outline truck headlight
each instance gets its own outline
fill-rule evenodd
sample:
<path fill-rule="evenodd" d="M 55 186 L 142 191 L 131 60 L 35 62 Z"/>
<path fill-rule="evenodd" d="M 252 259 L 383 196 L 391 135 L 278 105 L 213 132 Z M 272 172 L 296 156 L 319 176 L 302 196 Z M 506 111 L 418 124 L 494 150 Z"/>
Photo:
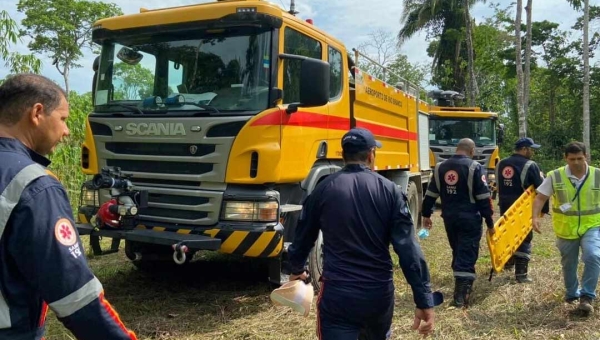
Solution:
<path fill-rule="evenodd" d="M 249 221 L 270 222 L 274 222 L 278 220 L 279 203 L 275 201 L 262 202 L 244 201 L 225 201 L 222 213 L 222 219 L 232 221 Z"/>

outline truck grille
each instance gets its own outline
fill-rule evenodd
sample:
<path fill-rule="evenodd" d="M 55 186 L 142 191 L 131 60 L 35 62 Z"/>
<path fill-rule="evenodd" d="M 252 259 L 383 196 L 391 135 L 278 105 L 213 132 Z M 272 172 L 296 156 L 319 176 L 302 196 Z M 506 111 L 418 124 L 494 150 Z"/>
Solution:
<path fill-rule="evenodd" d="M 225 174 L 229 155 L 236 135 L 250 117 L 177 118 L 157 117 L 120 117 L 90 116 L 90 123 L 93 127 L 94 140 L 97 153 L 99 167 L 119 167 L 124 174 L 132 175 L 131 180 L 137 190 L 148 190 L 148 207 L 139 211 L 142 224 L 157 226 L 166 225 L 211 226 L 218 223 L 225 185 Z M 126 127 L 131 124 L 183 124 L 182 133 L 174 134 L 132 134 Z M 100 201 L 104 202 L 108 197 L 107 192 Z"/>
<path fill-rule="evenodd" d="M 179 162 L 149 161 L 126 160 L 116 159 L 110 159 L 106 161 L 108 166 L 120 167 L 122 171 L 129 172 L 139 172 L 152 173 L 173 174 L 198 175 L 207 173 L 213 170 L 213 164 L 205 163 Z"/>
<path fill-rule="evenodd" d="M 113 142 L 109 142 L 105 144 L 106 149 L 116 154 L 125 155 L 145 155 L 158 156 L 162 155 L 188 157 L 198 157 L 207 155 L 215 151 L 215 144 L 201 144 L 175 143 L 171 144 L 159 143 L 133 143 Z M 194 153 L 190 152 L 194 149 Z"/>
<path fill-rule="evenodd" d="M 140 209 L 139 213 L 144 219 L 148 219 L 152 220 L 157 217 L 164 218 L 180 219 L 193 220 L 197 220 L 205 218 L 208 216 L 208 212 L 200 212 L 184 210 L 176 209 L 146 208 L 148 209 Z"/>

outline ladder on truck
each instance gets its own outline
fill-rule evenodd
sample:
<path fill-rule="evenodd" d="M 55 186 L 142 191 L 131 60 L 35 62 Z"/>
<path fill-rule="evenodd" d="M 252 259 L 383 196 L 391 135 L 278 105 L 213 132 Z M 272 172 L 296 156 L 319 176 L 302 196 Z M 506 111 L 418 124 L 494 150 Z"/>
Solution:
<path fill-rule="evenodd" d="M 417 100 L 417 108 L 419 107 L 420 95 L 421 86 L 411 83 L 409 80 L 392 71 L 387 67 L 372 59 L 370 57 L 354 48 L 352 48 L 354 55 L 353 65 L 350 65 L 354 75 L 354 69 L 360 69 L 359 65 L 359 61 L 361 57 L 368 61 L 371 64 L 381 69 L 382 73 L 382 79 L 376 78 L 390 86 L 395 88 L 408 94 L 416 98 Z M 394 84 L 389 83 L 388 81 L 393 75 L 398 81 Z M 351 79 L 351 84 L 354 85 L 354 78 Z M 352 85 L 351 90 L 354 90 Z"/>

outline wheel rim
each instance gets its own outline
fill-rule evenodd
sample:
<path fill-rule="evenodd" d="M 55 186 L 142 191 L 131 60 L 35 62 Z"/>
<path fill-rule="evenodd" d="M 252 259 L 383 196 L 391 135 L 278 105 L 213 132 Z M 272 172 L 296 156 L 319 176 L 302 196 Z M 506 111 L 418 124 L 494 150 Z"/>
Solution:
<path fill-rule="evenodd" d="M 417 201 L 416 197 L 412 196 L 409 199 L 409 207 L 413 223 L 416 223 L 417 221 Z"/>

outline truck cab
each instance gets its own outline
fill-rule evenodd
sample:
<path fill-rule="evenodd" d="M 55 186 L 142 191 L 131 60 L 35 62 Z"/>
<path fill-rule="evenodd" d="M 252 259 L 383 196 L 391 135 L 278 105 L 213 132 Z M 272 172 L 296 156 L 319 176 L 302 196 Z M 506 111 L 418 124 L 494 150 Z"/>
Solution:
<path fill-rule="evenodd" d="M 477 107 L 466 107 L 454 106 L 454 100 L 464 97 L 453 91 L 432 91 L 428 95 L 435 100 L 435 105 L 430 106 L 429 117 L 429 134 L 430 156 L 432 163 L 436 164 L 450 158 L 455 153 L 458 142 L 463 138 L 470 138 L 475 142 L 476 148 L 473 159 L 480 163 L 486 171 L 487 184 L 495 191 L 495 169 L 499 159 L 499 145 L 503 139 L 503 125 L 498 123 L 498 114 L 494 112 L 486 112 Z"/>

